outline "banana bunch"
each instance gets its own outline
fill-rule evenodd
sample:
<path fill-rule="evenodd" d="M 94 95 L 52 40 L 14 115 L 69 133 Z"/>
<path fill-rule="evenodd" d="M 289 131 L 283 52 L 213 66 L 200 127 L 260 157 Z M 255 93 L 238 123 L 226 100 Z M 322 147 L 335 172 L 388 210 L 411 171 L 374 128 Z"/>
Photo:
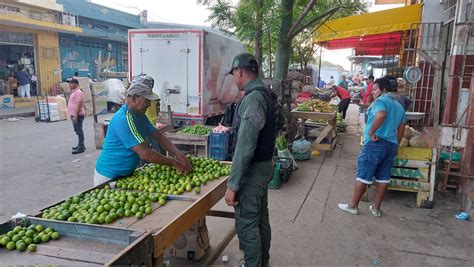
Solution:
<path fill-rule="evenodd" d="M 334 111 L 334 107 L 327 102 L 323 101 L 319 99 L 310 99 L 312 100 L 307 100 L 305 101 L 296 108 L 297 111 L 310 112 L 315 112 L 330 113 Z"/>

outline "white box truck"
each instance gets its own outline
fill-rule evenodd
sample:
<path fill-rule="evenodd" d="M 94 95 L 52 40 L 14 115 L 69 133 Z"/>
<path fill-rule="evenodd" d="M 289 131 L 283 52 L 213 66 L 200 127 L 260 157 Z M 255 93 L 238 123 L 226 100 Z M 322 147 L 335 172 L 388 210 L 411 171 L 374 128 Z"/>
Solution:
<path fill-rule="evenodd" d="M 226 106 L 238 100 L 241 95 L 228 72 L 231 67 L 232 59 L 238 54 L 246 51 L 245 46 L 237 40 L 205 29 L 138 29 L 129 31 L 129 71 L 130 77 L 144 73 L 153 77 L 155 81 L 153 91 L 160 96 L 160 107 L 162 111 L 166 111 L 168 104 L 171 108 L 175 125 L 204 124 L 215 124 L 225 112 Z"/>

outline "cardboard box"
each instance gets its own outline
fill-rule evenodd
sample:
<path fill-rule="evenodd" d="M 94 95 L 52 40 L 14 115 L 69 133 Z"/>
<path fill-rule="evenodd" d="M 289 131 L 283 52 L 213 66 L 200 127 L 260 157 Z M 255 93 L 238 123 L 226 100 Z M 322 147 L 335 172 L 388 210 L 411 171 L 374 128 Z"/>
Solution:
<path fill-rule="evenodd" d="M 95 115 L 98 115 L 107 114 L 107 96 L 94 96 L 95 110 Z"/>
<path fill-rule="evenodd" d="M 90 116 L 94 115 L 93 112 L 93 105 L 92 100 L 88 100 L 90 101 L 84 101 L 85 112 L 85 116 Z"/>
<path fill-rule="evenodd" d="M 94 82 L 92 83 L 93 95 L 96 96 L 104 96 L 106 97 L 108 93 L 108 89 L 106 88 L 104 83 L 102 82 Z"/>
<path fill-rule="evenodd" d="M 48 109 L 49 107 L 49 112 L 50 120 L 52 121 L 67 120 L 67 109 L 65 109 L 61 108 L 61 104 L 55 103 L 46 103 L 46 101 L 40 101 L 38 106 L 38 104 L 36 104 L 35 116 L 36 114 L 37 118 L 39 113 L 40 115 L 42 120 L 46 120 L 48 117 Z M 47 101 L 54 101 L 56 97 L 51 97 L 47 99 L 49 100 Z M 38 111 L 38 107 L 39 105 L 39 109 Z"/>
<path fill-rule="evenodd" d="M 190 260 L 197 261 L 202 258 L 205 254 L 210 245 L 209 239 L 209 235 L 206 223 L 205 216 L 196 223 L 184 234 L 177 240 L 173 244 L 170 250 L 171 255 L 175 257 L 188 259 Z"/>
<path fill-rule="evenodd" d="M 12 95 L 2 95 L 4 96 L 0 96 L 0 108 L 6 108 L 4 109 L 13 108 L 15 107 L 14 100 L 14 96 Z"/>
<path fill-rule="evenodd" d="M 90 88 L 89 79 L 88 77 L 76 77 L 77 81 L 78 79 L 79 84 L 79 88 L 81 89 Z"/>
<path fill-rule="evenodd" d="M 89 87 L 85 88 L 81 88 L 82 91 L 84 95 L 84 102 L 91 101 L 92 101 L 92 96 L 91 91 Z"/>

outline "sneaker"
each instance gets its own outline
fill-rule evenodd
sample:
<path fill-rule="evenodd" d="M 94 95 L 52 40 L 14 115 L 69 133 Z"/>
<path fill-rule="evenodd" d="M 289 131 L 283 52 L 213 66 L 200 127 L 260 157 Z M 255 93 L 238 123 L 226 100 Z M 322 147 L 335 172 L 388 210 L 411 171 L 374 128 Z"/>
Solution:
<path fill-rule="evenodd" d="M 373 216 L 378 217 L 382 216 L 381 215 L 381 211 L 374 208 L 373 205 L 370 205 L 369 208 Z"/>
<path fill-rule="evenodd" d="M 339 203 L 338 206 L 339 210 L 340 208 L 341 210 L 355 215 L 359 214 L 359 209 L 357 208 L 353 208 L 349 207 L 349 204 L 347 204 Z"/>
<path fill-rule="evenodd" d="M 77 147 L 72 147 L 72 150 L 77 150 L 81 149 L 85 151 L 86 150 L 85 146 L 80 147 L 82 146 L 75 146 Z"/>

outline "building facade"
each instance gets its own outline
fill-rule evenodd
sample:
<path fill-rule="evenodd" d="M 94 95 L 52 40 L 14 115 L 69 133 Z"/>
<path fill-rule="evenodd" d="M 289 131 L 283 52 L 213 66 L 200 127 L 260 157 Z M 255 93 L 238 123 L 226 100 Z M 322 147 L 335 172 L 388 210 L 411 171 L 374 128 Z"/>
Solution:
<path fill-rule="evenodd" d="M 78 34 L 82 32 L 77 23 L 77 17 L 70 13 L 64 12 L 62 6 L 57 4 L 55 0 L 43 0 L 39 1 L 29 0 L 8 0 L 0 2 L 0 77 L 6 85 L 6 94 L 16 94 L 17 83 L 14 78 L 14 73 L 21 69 L 25 68 L 36 80 L 34 91 L 40 93 L 46 91 L 51 92 L 57 86 L 61 79 L 61 69 L 58 38 L 58 34 L 62 33 L 73 34 Z"/>
<path fill-rule="evenodd" d="M 128 68 L 128 41 L 127 34 L 129 29 L 146 28 L 146 12 L 136 15 L 123 12 L 116 10 L 84 0 L 57 0 L 57 3 L 62 5 L 64 10 L 78 15 L 78 26 L 82 29 L 81 33 L 62 33 L 58 35 L 61 70 L 62 68 L 61 78 L 63 81 L 73 76 L 76 71 L 81 76 L 87 76 L 89 73 L 93 79 L 99 79 L 105 77 L 107 73 L 127 72 Z"/>

